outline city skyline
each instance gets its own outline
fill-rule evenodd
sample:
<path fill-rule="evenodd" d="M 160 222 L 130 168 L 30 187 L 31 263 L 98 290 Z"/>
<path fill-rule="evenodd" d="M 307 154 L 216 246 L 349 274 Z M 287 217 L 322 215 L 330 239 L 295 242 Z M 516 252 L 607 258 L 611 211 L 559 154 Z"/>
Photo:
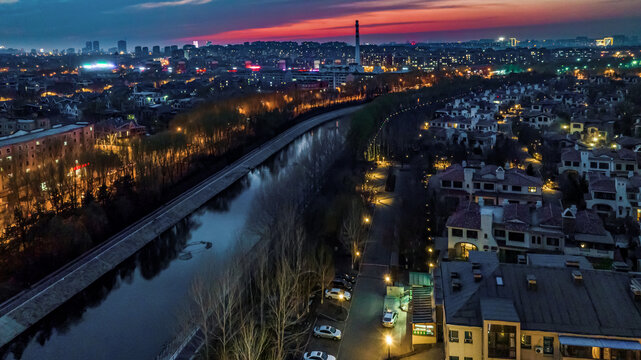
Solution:
<path fill-rule="evenodd" d="M 98 39 L 107 49 L 118 40 L 127 40 L 130 47 L 137 45 L 188 43 L 194 40 L 211 41 L 215 44 L 239 43 L 259 40 L 328 41 L 333 40 L 353 42 L 351 31 L 354 18 L 361 21 L 363 43 L 464 41 L 473 39 L 512 36 L 520 38 L 554 39 L 580 36 L 639 35 L 638 23 L 641 18 L 641 4 L 628 0 L 619 1 L 573 0 L 559 4 L 552 1 L 520 3 L 510 0 L 491 2 L 443 0 L 421 2 L 410 0 L 381 1 L 377 0 L 340 2 L 335 0 L 299 3 L 289 0 L 262 2 L 247 0 L 231 4 L 206 0 L 142 1 L 130 2 L 119 0 L 103 4 L 87 4 L 74 0 L 56 1 L 44 3 L 34 0 L 0 0 L 0 9 L 5 13 L 6 25 L 0 29 L 0 45 L 18 48 L 80 48 L 87 39 Z"/>

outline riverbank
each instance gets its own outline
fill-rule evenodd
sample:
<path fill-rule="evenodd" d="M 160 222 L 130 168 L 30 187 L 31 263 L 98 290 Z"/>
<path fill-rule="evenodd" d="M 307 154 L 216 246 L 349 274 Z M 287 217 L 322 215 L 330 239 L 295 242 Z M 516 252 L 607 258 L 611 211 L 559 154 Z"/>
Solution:
<path fill-rule="evenodd" d="M 86 254 L 67 267 L 43 280 L 30 290 L 4 304 L 0 310 L 3 314 L 0 318 L 0 347 L 3 346 L 43 317 L 105 274 L 183 218 L 201 206 L 211 198 L 244 176 L 253 168 L 261 164 L 300 135 L 321 124 L 336 118 L 347 115 L 359 109 L 359 105 L 316 116 L 294 126 L 260 147 L 254 150 L 175 199 L 127 228 L 97 248 Z"/>

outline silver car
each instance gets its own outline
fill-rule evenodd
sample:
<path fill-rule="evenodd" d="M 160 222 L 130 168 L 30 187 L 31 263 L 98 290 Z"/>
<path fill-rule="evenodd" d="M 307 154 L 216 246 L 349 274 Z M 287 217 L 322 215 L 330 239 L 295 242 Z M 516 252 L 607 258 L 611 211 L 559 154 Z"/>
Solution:
<path fill-rule="evenodd" d="M 334 288 L 330 289 L 325 290 L 325 297 L 337 300 L 344 300 L 348 301 L 351 299 L 351 295 L 349 292 L 342 289 Z"/>
<path fill-rule="evenodd" d="M 385 311 L 383 315 L 382 321 L 382 325 L 385 327 L 394 327 L 397 320 L 398 315 L 396 312 L 392 311 Z"/>
<path fill-rule="evenodd" d="M 306 352 L 303 357 L 304 360 L 336 360 L 336 357 L 330 355 L 325 352 L 321 351 L 309 351 L 311 352 Z"/>
<path fill-rule="evenodd" d="M 341 331 L 332 326 L 326 325 L 319 325 L 321 326 L 316 326 L 313 331 L 313 335 L 316 337 L 321 338 L 326 338 L 334 340 L 340 340 L 342 336 L 342 335 Z"/>

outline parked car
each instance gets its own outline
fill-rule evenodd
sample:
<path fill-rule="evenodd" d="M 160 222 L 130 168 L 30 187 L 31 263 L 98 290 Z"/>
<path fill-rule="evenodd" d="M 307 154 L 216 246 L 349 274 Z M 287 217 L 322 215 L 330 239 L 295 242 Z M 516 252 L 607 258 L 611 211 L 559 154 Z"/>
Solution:
<path fill-rule="evenodd" d="M 337 278 L 340 278 L 353 284 L 356 280 L 356 276 L 352 274 L 348 273 L 341 273 L 337 275 Z"/>
<path fill-rule="evenodd" d="M 313 335 L 316 337 L 321 338 L 326 338 L 334 340 L 340 340 L 342 336 L 342 335 L 341 331 L 332 326 L 326 325 L 319 325 L 321 326 L 316 326 L 313 331 Z"/>
<path fill-rule="evenodd" d="M 343 289 L 335 288 L 331 288 L 333 289 L 329 289 L 325 290 L 325 297 L 327 298 L 340 300 L 343 299 L 347 301 L 351 300 L 351 294 Z"/>
<path fill-rule="evenodd" d="M 332 282 L 332 286 L 337 288 L 341 288 L 346 290 L 348 291 L 352 291 L 352 284 L 349 282 L 340 278 L 334 278 Z"/>
<path fill-rule="evenodd" d="M 306 352 L 303 357 L 303 360 L 336 360 L 336 357 L 325 352 L 321 351 L 309 351 L 311 352 Z"/>
<path fill-rule="evenodd" d="M 394 327 L 398 317 L 397 313 L 393 311 L 386 311 L 383 313 L 382 324 L 385 327 Z"/>

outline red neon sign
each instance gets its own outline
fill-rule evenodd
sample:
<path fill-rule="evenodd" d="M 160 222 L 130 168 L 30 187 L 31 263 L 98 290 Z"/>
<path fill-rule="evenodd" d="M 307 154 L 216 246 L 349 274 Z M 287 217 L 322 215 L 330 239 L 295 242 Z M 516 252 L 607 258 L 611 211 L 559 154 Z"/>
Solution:
<path fill-rule="evenodd" d="M 70 172 L 73 172 L 81 169 L 86 167 L 90 165 L 90 163 L 88 162 L 86 163 L 74 166 L 75 167 L 71 168 Z"/>

